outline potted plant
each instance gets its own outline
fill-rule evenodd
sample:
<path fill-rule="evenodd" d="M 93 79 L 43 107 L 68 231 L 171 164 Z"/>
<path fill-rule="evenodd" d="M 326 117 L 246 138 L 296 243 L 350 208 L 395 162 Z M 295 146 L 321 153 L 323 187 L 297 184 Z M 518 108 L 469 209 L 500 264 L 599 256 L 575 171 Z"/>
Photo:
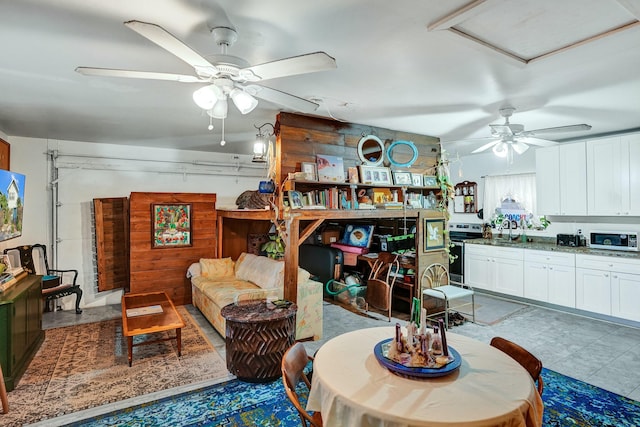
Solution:
<path fill-rule="evenodd" d="M 280 235 L 278 234 L 269 234 L 269 241 L 265 242 L 261 247 L 261 251 L 265 253 L 267 257 L 274 259 L 282 259 L 284 256 L 285 246 Z"/>

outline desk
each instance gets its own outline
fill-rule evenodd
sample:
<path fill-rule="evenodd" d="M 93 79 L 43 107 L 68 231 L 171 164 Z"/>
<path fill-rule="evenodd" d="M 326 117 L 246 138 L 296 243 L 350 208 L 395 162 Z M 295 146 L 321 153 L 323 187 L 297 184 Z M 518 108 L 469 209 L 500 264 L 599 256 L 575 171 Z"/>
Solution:
<path fill-rule="evenodd" d="M 529 374 L 513 359 L 487 344 L 453 333 L 447 333 L 447 343 L 462 355 L 462 365 L 458 371 L 444 377 L 425 379 L 407 379 L 396 375 L 381 366 L 374 356 L 373 349 L 377 343 L 394 335 L 394 327 L 382 327 L 359 330 L 344 334 L 330 340 L 320 348 L 315 357 L 312 386 L 307 405 L 308 410 L 321 410 L 325 426 L 383 426 L 388 427 L 439 426 L 542 426 L 543 403 Z"/>

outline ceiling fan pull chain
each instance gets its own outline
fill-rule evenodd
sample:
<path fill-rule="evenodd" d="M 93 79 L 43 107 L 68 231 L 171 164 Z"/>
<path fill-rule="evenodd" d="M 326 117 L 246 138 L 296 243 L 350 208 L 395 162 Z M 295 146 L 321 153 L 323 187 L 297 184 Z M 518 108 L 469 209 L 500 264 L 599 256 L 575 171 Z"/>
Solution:
<path fill-rule="evenodd" d="M 224 126 L 225 120 L 223 117 L 222 122 L 222 138 L 220 144 L 222 146 L 224 146 L 226 144 L 225 137 L 225 130 Z"/>

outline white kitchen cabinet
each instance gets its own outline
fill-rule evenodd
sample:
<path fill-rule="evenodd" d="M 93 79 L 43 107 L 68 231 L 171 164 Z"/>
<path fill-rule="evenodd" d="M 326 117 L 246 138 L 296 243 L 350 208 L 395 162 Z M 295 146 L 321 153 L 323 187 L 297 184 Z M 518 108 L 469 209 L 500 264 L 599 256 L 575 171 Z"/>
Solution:
<path fill-rule="evenodd" d="M 533 250 L 524 250 L 524 297 L 539 301 L 575 308 L 576 302 L 575 255 L 570 253 Z"/>
<path fill-rule="evenodd" d="M 465 244 L 465 282 L 473 287 L 522 297 L 524 288 L 523 275 L 523 268 L 524 250 L 519 248 L 512 248 L 484 245 Z"/>
<path fill-rule="evenodd" d="M 640 321 L 640 307 L 638 303 L 640 296 L 640 261 L 635 259 L 586 255 L 576 255 L 576 308 L 588 311 L 609 315 L 635 321 Z"/>
<path fill-rule="evenodd" d="M 536 185 L 537 213 L 545 215 L 587 215 L 587 183 L 586 146 L 585 142 L 574 143 L 536 149 Z"/>
<path fill-rule="evenodd" d="M 588 215 L 621 216 L 640 215 L 640 195 L 638 195 L 637 187 L 640 183 L 640 176 L 637 167 L 640 161 L 640 134 L 589 141 L 587 143 L 587 185 Z"/>
<path fill-rule="evenodd" d="M 636 274 L 620 273 L 615 272 L 611 274 L 611 313 L 613 316 L 636 321 L 640 321 L 640 310 L 639 306 L 640 296 L 640 275 Z"/>

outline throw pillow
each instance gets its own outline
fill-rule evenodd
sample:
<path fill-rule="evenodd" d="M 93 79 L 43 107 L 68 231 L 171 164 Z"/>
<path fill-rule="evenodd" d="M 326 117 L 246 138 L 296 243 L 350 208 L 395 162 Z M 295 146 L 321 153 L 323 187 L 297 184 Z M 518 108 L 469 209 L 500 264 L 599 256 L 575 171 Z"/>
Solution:
<path fill-rule="evenodd" d="M 235 265 L 234 261 L 230 258 L 210 259 L 206 259 L 202 258 L 204 259 L 200 259 L 201 275 L 204 277 L 214 278 L 215 277 L 225 277 L 234 276 L 235 271 L 234 270 Z"/>

